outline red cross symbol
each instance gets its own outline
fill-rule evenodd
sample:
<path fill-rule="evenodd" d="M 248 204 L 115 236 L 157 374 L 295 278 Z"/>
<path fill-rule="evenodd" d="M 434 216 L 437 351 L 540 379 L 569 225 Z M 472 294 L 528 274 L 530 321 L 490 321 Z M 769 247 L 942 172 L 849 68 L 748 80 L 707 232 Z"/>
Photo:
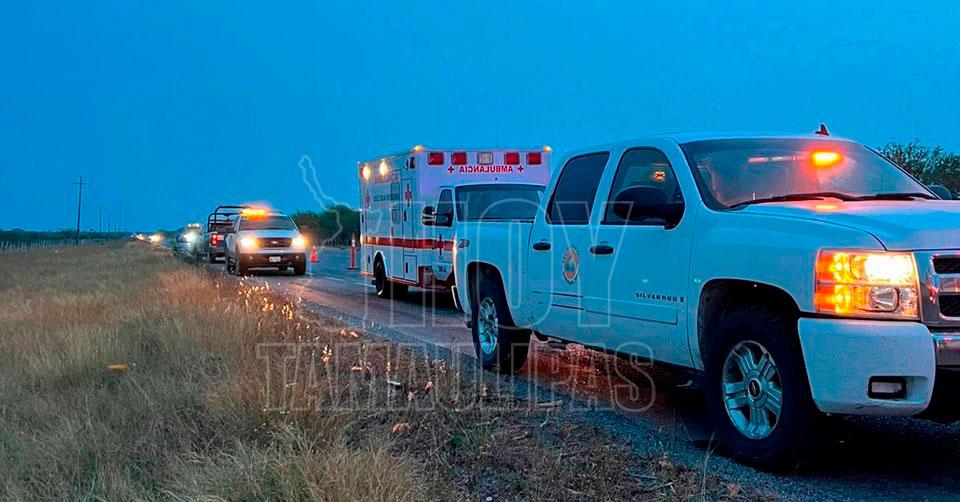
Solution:
<path fill-rule="evenodd" d="M 522 165 L 520 167 L 519 165 L 517 169 L 518 171 L 518 172 L 522 173 L 524 169 Z"/>
<path fill-rule="evenodd" d="M 454 171 L 454 168 L 451 166 L 449 168 L 448 166 L 448 171 L 451 175 Z"/>
<path fill-rule="evenodd" d="M 404 199 L 406 200 L 407 204 L 408 207 L 412 205 L 412 192 L 409 184 L 407 184 L 405 193 L 404 194 Z"/>

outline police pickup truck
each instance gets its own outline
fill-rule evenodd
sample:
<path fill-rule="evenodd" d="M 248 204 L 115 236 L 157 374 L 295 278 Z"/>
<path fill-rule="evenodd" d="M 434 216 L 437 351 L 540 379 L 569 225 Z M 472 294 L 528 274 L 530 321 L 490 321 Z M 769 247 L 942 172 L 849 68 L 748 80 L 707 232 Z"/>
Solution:
<path fill-rule="evenodd" d="M 251 268 L 274 268 L 283 273 L 292 267 L 295 275 L 304 275 L 306 270 L 306 240 L 300 233 L 294 221 L 288 215 L 272 212 L 264 208 L 247 207 L 241 210 L 240 214 L 234 219 L 231 231 L 227 233 L 225 239 L 226 267 L 228 274 L 245 275 Z"/>
<path fill-rule="evenodd" d="M 798 460 L 813 449 L 827 414 L 922 415 L 944 421 L 960 420 L 955 372 L 960 368 L 960 203 L 942 200 L 901 169 L 861 143 L 830 137 L 824 129 L 813 135 L 693 134 L 652 137 L 583 149 L 567 155 L 555 170 L 534 220 L 462 226 L 454 264 L 460 302 L 468 312 L 476 353 L 486 368 L 513 372 L 525 362 L 530 334 L 621 354 L 647 357 L 701 376 L 708 408 L 721 443 L 742 461 L 771 467 Z"/>

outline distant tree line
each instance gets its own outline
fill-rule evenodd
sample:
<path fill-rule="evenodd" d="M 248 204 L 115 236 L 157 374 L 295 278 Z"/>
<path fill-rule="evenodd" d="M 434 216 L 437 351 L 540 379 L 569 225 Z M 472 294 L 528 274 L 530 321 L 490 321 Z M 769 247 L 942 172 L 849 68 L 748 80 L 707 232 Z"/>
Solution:
<path fill-rule="evenodd" d="M 960 155 L 946 151 L 940 146 L 930 147 L 920 144 L 919 140 L 914 140 L 908 143 L 891 142 L 878 149 L 881 153 L 927 185 L 935 184 L 947 187 L 956 197 L 960 192 Z"/>
<path fill-rule="evenodd" d="M 15 243 L 30 243 L 42 241 L 58 241 L 56 240 L 70 241 L 76 239 L 76 231 L 71 229 L 67 229 L 55 231 L 30 231 L 17 228 L 6 230 L 0 229 L 0 242 Z M 129 236 L 129 233 L 122 232 L 116 233 L 100 233 L 92 231 L 82 231 L 80 236 L 82 240 L 93 239 L 111 239 Z"/>
<path fill-rule="evenodd" d="M 359 211 L 344 204 L 327 206 L 322 212 L 300 210 L 295 212 L 291 215 L 302 232 L 307 235 L 311 243 L 319 245 L 330 245 L 345 246 L 350 245 L 351 237 L 355 236 L 359 240 L 360 226 L 360 218 Z"/>

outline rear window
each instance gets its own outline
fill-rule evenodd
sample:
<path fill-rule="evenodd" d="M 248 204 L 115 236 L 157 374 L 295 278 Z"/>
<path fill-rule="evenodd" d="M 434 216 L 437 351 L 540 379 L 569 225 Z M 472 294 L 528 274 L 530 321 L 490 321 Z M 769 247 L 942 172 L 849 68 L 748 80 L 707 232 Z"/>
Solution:
<path fill-rule="evenodd" d="M 567 162 L 561 173 L 547 211 L 547 222 L 555 224 L 584 224 L 588 223 L 600 180 L 609 157 L 609 152 L 603 152 L 575 157 Z"/>
<path fill-rule="evenodd" d="M 268 215 L 270 216 L 254 218 L 244 217 L 240 222 L 240 230 L 296 230 L 296 226 L 292 219 L 288 216 Z"/>
<path fill-rule="evenodd" d="M 533 220 L 538 209 L 544 187 L 533 185 L 510 185 L 499 184 L 495 185 L 462 186 L 457 188 L 456 199 L 458 217 L 459 221 L 480 221 Z"/>

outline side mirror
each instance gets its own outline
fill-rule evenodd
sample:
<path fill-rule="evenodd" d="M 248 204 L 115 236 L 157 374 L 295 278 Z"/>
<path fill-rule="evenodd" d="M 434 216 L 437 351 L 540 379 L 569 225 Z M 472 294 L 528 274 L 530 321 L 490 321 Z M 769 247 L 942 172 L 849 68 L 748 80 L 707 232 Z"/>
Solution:
<path fill-rule="evenodd" d="M 422 224 L 428 226 L 432 226 L 436 224 L 437 218 L 435 211 L 435 207 L 431 206 L 427 206 L 422 209 L 421 220 Z"/>
<path fill-rule="evenodd" d="M 927 186 L 927 188 L 941 199 L 948 200 L 953 200 L 953 196 L 950 190 L 945 186 L 937 184 L 932 184 Z"/>
<path fill-rule="evenodd" d="M 665 193 L 657 188 L 638 186 L 625 188 L 615 196 L 612 209 L 614 214 L 628 222 L 648 222 L 652 220 L 662 224 L 667 228 L 671 228 L 677 225 L 680 221 L 684 212 L 684 202 L 667 202 Z"/>

